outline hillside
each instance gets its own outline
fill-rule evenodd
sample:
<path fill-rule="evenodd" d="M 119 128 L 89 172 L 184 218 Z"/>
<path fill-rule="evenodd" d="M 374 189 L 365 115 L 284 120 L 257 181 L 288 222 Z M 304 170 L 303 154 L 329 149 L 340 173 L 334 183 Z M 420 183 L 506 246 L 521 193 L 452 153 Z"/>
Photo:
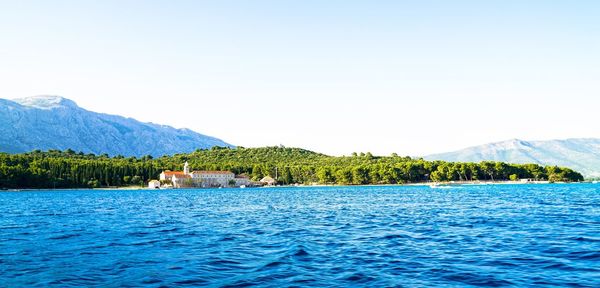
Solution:
<path fill-rule="evenodd" d="M 459 161 L 465 162 L 498 161 L 512 163 L 534 163 L 542 165 L 555 165 L 567 167 L 578 171 L 582 173 L 587 177 L 600 177 L 600 139 L 588 138 L 580 138 L 578 139 L 555 140 L 543 141 L 525 141 L 517 139 L 477 146 L 453 152 L 430 155 L 423 158 L 430 160 Z"/>
<path fill-rule="evenodd" d="M 232 146 L 219 139 L 200 134 L 188 129 L 178 129 L 168 126 L 141 122 L 131 118 L 92 112 L 81 108 L 72 101 L 58 96 L 38 96 L 12 100 L 0 99 L 0 152 L 17 153 L 27 152 L 38 149 L 43 150 L 55 149 L 62 150 L 70 149 L 87 153 L 132 156 L 140 156 L 147 155 L 158 156 L 192 152 L 197 149 L 208 148 L 215 146 Z"/>
<path fill-rule="evenodd" d="M 214 147 L 206 150 L 198 150 L 191 153 L 155 158 L 145 156 L 141 158 L 120 156 L 116 157 L 99 156 L 71 151 L 37 151 L 21 154 L 12 154 L 0 153 L 0 188 L 53 188 L 98 187 L 132 185 L 140 185 L 151 179 L 157 179 L 162 170 L 182 170 L 184 164 L 187 160 L 192 170 L 228 170 L 238 175 L 243 174 L 254 180 L 258 180 L 265 176 L 271 176 L 281 184 L 306 183 L 357 185 L 372 184 L 395 184 L 423 182 L 509 180 L 528 179 L 571 182 L 584 180 L 582 175 L 570 169 L 551 166 L 544 167 L 536 164 L 508 164 L 500 162 L 456 163 L 437 161 L 428 161 L 396 156 L 384 157 L 374 156 L 369 153 L 345 157 L 333 157 L 298 148 L 273 147 L 253 148 L 226 148 Z"/>

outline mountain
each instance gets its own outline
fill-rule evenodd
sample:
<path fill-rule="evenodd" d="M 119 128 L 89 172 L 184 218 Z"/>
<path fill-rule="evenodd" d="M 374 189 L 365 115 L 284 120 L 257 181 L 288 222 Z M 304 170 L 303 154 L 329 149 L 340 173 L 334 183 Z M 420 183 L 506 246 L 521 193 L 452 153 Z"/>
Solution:
<path fill-rule="evenodd" d="M 590 138 L 578 138 L 574 139 L 541 141 L 525 141 L 517 139 L 477 146 L 453 152 L 430 155 L 423 158 L 430 160 L 458 161 L 462 162 L 478 162 L 488 160 L 515 163 L 535 163 L 543 165 L 554 165 L 568 167 L 582 173 L 587 177 L 600 177 L 600 139 Z"/>
<path fill-rule="evenodd" d="M 177 153 L 188 153 L 200 148 L 209 148 L 215 146 L 233 146 L 219 139 L 197 133 L 188 129 L 178 129 L 168 126 L 140 122 L 134 119 L 88 111 L 80 107 L 71 100 L 56 96 L 38 96 L 11 100 L 0 99 L 0 152 L 16 153 L 27 152 L 38 149 L 42 150 L 55 149 L 63 150 L 70 149 L 87 153 L 132 156 L 150 155 L 154 156 L 171 155 Z"/>

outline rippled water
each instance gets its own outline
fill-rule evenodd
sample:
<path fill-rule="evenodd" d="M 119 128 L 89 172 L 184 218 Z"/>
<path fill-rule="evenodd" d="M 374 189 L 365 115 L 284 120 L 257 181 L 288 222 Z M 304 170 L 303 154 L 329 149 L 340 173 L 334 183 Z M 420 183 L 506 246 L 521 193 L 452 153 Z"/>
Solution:
<path fill-rule="evenodd" d="M 465 186 L 448 189 L 432 189 L 428 187 L 352 187 L 131 191 L 37 191 L 0 193 L 0 286 L 185 286 L 241 286 L 254 285 L 280 287 L 291 286 L 359 286 L 372 287 L 399 286 L 416 287 L 421 286 L 510 285 L 523 286 L 566 285 L 600 287 L 600 185 L 587 184 L 529 185 Z"/>

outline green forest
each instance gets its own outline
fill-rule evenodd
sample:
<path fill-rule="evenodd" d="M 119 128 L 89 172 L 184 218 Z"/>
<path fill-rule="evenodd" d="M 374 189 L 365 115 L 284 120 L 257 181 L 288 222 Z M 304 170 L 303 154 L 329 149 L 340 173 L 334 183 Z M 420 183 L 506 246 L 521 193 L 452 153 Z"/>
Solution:
<path fill-rule="evenodd" d="M 370 153 L 354 153 L 350 156 L 333 157 L 298 148 L 275 147 L 253 148 L 238 147 L 234 148 L 213 147 L 207 150 L 200 150 L 187 154 L 179 154 L 154 158 L 150 156 L 138 157 L 130 157 L 87 154 L 70 150 L 35 151 L 22 154 L 12 154 L 0 153 L 0 188 L 5 189 L 38 188 L 88 188 L 134 186 L 145 185 L 150 179 L 157 179 L 162 170 L 182 170 L 184 162 L 188 161 L 192 170 L 229 170 L 237 175 L 243 174 L 254 180 L 258 180 L 265 176 L 272 176 L 280 185 L 317 183 L 322 184 L 358 185 L 373 184 L 399 184 L 425 182 L 466 181 L 492 181 L 528 179 L 556 182 L 568 182 L 583 181 L 583 175 L 568 168 L 530 164 L 511 164 L 499 162 L 455 163 L 440 161 L 427 161 L 393 154 L 389 156 L 374 156 Z"/>

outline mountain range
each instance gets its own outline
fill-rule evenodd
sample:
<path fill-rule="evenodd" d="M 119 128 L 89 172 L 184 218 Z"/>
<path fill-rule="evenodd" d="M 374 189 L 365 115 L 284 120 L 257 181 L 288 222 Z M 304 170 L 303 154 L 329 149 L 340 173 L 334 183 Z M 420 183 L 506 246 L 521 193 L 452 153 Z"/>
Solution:
<path fill-rule="evenodd" d="M 188 129 L 177 129 L 170 126 L 141 122 L 131 118 L 94 112 L 83 109 L 71 100 L 57 96 L 37 96 L 12 100 L 0 99 L 0 152 L 17 153 L 29 152 L 33 150 L 70 149 L 87 153 L 132 156 L 151 155 L 155 157 L 180 153 L 186 153 L 215 146 L 234 147 L 220 139 L 200 134 Z M 527 141 L 516 139 L 476 146 L 452 152 L 424 156 L 428 160 L 440 160 L 456 162 L 479 162 L 488 160 L 515 163 L 536 163 L 542 165 L 557 165 L 571 168 L 582 173 L 587 177 L 600 177 L 600 139 L 592 138 L 578 138 L 574 139 L 539 141 Z"/>
<path fill-rule="evenodd" d="M 573 138 L 573 139 L 538 141 L 527 141 L 515 139 L 472 147 L 452 152 L 430 155 L 423 159 L 465 162 L 497 161 L 513 163 L 535 163 L 543 165 L 554 165 L 568 167 L 577 171 L 588 177 L 600 177 L 600 139 L 592 138 Z"/>
<path fill-rule="evenodd" d="M 0 99 L 0 152 L 16 153 L 29 152 L 36 149 L 43 150 L 56 149 L 63 150 L 70 149 L 87 153 L 132 156 L 142 156 L 147 155 L 158 156 L 192 152 L 197 149 L 203 149 L 215 146 L 229 147 L 233 146 L 219 139 L 201 134 L 188 129 L 177 129 L 170 126 L 141 122 L 131 118 L 94 112 L 83 109 L 71 100 L 57 96 L 38 96 L 11 100 Z"/>

